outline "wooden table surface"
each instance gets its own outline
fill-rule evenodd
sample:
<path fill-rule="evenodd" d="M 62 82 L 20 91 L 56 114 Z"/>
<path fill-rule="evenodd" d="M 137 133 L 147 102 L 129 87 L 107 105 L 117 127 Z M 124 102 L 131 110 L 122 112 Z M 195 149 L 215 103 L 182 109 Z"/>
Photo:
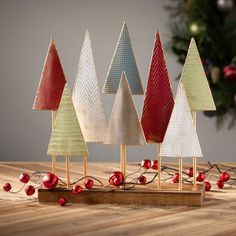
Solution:
<path fill-rule="evenodd" d="M 225 236 L 236 235 L 236 187 L 226 186 L 222 191 L 214 187 L 213 191 L 206 193 L 206 198 L 202 208 L 195 207 L 179 206 L 178 207 L 168 206 L 152 207 L 154 206 L 100 205 L 73 204 L 69 206 L 63 207 L 56 204 L 40 204 L 37 200 L 37 194 L 33 197 L 26 197 L 23 191 L 17 194 L 9 194 L 0 189 L 0 235 L 6 236 L 9 235 L 27 235 L 42 236 L 53 235 L 57 236 L 62 235 L 91 235 L 95 236 L 118 235 L 181 235 L 221 235 Z M 14 163 L 0 163 L 0 183 L 10 182 L 13 186 L 13 190 L 21 186 L 18 179 L 21 172 L 44 171 L 50 171 L 50 163 Z M 118 163 L 89 163 L 88 174 L 92 175 L 101 179 L 106 180 L 111 172 L 119 168 Z M 77 179 L 82 176 L 82 163 L 71 163 L 71 179 Z M 57 174 L 61 177 L 65 176 L 64 163 L 58 163 Z M 127 174 L 137 170 L 137 165 L 133 164 L 127 164 Z"/>

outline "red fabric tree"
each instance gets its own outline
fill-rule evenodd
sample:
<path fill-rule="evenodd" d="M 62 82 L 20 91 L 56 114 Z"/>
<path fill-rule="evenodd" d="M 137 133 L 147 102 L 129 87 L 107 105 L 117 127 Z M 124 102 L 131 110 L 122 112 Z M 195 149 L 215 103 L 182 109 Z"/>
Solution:
<path fill-rule="evenodd" d="M 154 143 L 162 143 L 169 121 L 172 111 L 174 105 L 174 101 L 169 79 L 168 73 L 165 61 L 164 54 L 160 37 L 159 32 L 157 32 L 155 41 L 154 46 L 147 85 L 142 115 L 141 122 L 147 142 Z"/>
<path fill-rule="evenodd" d="M 56 47 L 55 42 L 52 38 L 51 40 L 47 55 L 42 73 L 38 88 L 33 106 L 33 109 L 40 110 L 56 110 L 58 109 L 61 98 L 66 80 L 57 51 Z"/>

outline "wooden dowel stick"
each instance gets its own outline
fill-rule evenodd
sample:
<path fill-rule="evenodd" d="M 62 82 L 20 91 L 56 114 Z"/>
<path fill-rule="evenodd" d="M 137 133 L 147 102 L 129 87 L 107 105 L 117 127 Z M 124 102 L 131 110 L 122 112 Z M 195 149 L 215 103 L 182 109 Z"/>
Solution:
<path fill-rule="evenodd" d="M 84 156 L 83 159 L 83 163 L 84 173 L 84 177 L 87 176 L 87 156 Z"/>
<path fill-rule="evenodd" d="M 52 155 L 52 173 L 54 173 L 55 175 L 56 169 L 56 156 Z M 56 111 L 54 110 L 52 110 L 52 129 L 53 129 L 55 125 Z"/>
<path fill-rule="evenodd" d="M 55 174 L 56 172 L 56 156 L 53 155 L 52 158 L 52 173 Z"/>
<path fill-rule="evenodd" d="M 197 189 L 196 180 L 196 172 L 197 166 L 196 168 L 197 164 L 197 160 L 196 157 L 193 157 L 193 190 L 196 190 Z"/>
<path fill-rule="evenodd" d="M 120 147 L 120 170 L 123 174 L 124 170 L 122 169 L 124 168 L 123 159 L 123 149 L 121 144 Z"/>
<path fill-rule="evenodd" d="M 157 156 L 158 164 L 158 175 L 157 188 L 160 189 L 161 189 L 161 160 L 160 151 L 161 145 L 159 142 L 157 146 L 158 148 L 158 158 Z"/>
<path fill-rule="evenodd" d="M 70 170 L 69 161 L 69 157 L 68 156 L 64 157 L 66 158 L 66 172 L 67 184 L 67 188 L 71 187 L 70 186 Z"/>
<path fill-rule="evenodd" d="M 196 190 L 197 186 L 196 182 L 196 178 L 197 164 L 197 158 L 195 157 L 193 157 L 193 190 Z M 195 131 L 196 129 L 196 111 L 192 111 L 193 125 L 194 123 Z"/>
<path fill-rule="evenodd" d="M 126 175 L 126 145 L 124 145 L 124 178 Z"/>
<path fill-rule="evenodd" d="M 182 159 L 180 156 L 179 161 L 179 190 L 182 190 Z"/>
<path fill-rule="evenodd" d="M 125 178 L 126 172 L 126 145 L 122 144 L 121 146 L 120 155 L 120 159 L 121 171 L 123 174 Z"/>

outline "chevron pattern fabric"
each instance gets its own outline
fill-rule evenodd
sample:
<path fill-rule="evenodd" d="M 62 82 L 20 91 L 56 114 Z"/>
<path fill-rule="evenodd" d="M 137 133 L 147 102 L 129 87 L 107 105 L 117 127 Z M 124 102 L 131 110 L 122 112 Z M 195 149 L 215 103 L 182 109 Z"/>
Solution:
<path fill-rule="evenodd" d="M 160 37 L 159 32 L 157 32 L 153 50 L 149 74 L 143 108 L 141 122 L 146 139 L 147 142 L 161 143 L 163 140 L 169 121 L 174 105 L 174 101 L 170 83 L 167 69 L 165 61 L 164 54 Z"/>
<path fill-rule="evenodd" d="M 136 62 L 133 51 L 129 34 L 127 25 L 128 24 L 124 23 L 118 41 L 112 60 L 106 79 L 103 89 L 103 93 L 112 94 L 116 94 L 119 84 L 122 72 L 125 71 L 132 94 L 143 94 L 143 90 Z"/>
<path fill-rule="evenodd" d="M 118 144 L 131 145 L 146 145 L 145 139 L 142 128 L 140 123 L 130 89 L 128 83 L 125 73 L 122 73 L 122 76 L 113 106 L 110 119 L 109 121 L 107 135 L 104 143 L 107 144 L 120 145 Z"/>
<path fill-rule="evenodd" d="M 80 127 L 79 123 L 77 119 L 74 107 L 72 101 L 71 96 L 68 85 L 66 84 L 64 89 L 59 108 L 57 114 L 54 128 L 52 131 L 47 153 L 48 155 L 65 156 L 88 156 L 88 152 Z"/>
<path fill-rule="evenodd" d="M 55 40 L 51 39 L 49 47 L 44 65 L 41 77 L 37 91 L 33 106 L 33 109 L 40 110 L 57 110 L 59 106 L 64 87 L 66 81 L 64 73 L 61 64 L 56 47 Z"/>
<path fill-rule="evenodd" d="M 160 156 L 165 157 L 203 157 L 202 153 L 195 127 L 193 123 L 191 112 L 188 103 L 185 91 L 182 83 L 180 83 L 178 88 L 174 106 L 166 133 L 163 142 L 161 146 Z"/>
<path fill-rule="evenodd" d="M 181 82 L 183 83 L 186 93 L 189 105 L 191 110 L 193 111 L 197 111 L 216 110 L 215 104 L 212 95 L 204 69 L 201 60 L 196 44 L 194 39 L 192 37 L 190 44 L 185 62 L 182 73 L 181 78 Z"/>
<path fill-rule="evenodd" d="M 101 96 L 98 85 L 98 81 L 96 73 L 94 60 L 89 32 L 86 31 L 79 62 L 74 89 L 72 94 L 72 98 L 73 102 L 80 125 L 83 134 L 86 142 L 104 142 L 107 127 L 106 126 L 104 111 L 101 100 Z"/>

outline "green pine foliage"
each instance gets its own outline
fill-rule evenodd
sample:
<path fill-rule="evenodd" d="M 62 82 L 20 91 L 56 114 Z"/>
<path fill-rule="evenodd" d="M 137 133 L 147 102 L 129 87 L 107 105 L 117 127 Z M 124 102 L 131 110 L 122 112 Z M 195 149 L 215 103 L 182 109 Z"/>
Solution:
<path fill-rule="evenodd" d="M 236 79 L 228 79 L 224 72 L 224 68 L 230 65 L 236 68 L 235 57 L 236 59 L 236 12 L 235 8 L 230 9 L 227 13 L 220 10 L 217 4 L 217 0 L 172 0 L 172 4 L 167 6 L 166 9 L 170 12 L 171 24 L 171 30 L 172 34 L 170 44 L 169 44 L 172 50 L 177 56 L 180 63 L 184 63 L 191 37 L 195 38 L 202 61 L 214 99 L 217 109 L 215 112 L 205 112 L 206 115 L 210 117 L 216 116 L 218 127 L 221 127 L 224 122 L 230 117 L 229 128 L 233 126 L 236 120 Z"/>

